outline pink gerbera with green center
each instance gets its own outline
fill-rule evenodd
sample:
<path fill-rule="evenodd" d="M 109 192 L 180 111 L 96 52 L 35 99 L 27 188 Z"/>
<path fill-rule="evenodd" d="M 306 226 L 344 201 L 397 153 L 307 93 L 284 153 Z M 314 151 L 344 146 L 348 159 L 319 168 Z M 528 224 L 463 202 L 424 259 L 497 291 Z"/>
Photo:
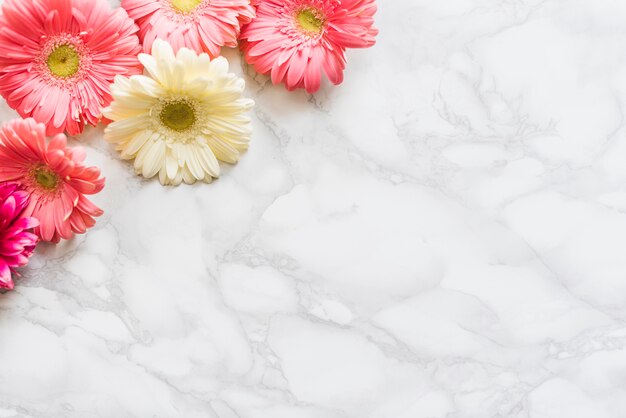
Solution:
<path fill-rule="evenodd" d="M 251 21 L 254 15 L 254 9 L 251 5 L 249 0 L 122 0 L 121 4 L 140 27 L 140 37 L 143 44 L 144 52 L 150 53 L 155 39 L 162 39 L 168 42 L 176 53 L 180 48 L 184 47 L 194 50 L 198 53 L 206 52 L 211 58 L 219 57 L 222 46 L 236 47 L 241 26 Z"/>
<path fill-rule="evenodd" d="M 376 7 L 374 0 L 259 0 L 255 19 L 241 30 L 241 47 L 245 54 L 246 59 L 259 73 L 270 74 L 273 84 L 284 83 L 288 89 L 305 88 L 310 94 L 320 89 L 322 71 L 334 85 L 342 83 L 346 61 L 344 52 L 348 48 L 366 48 L 375 44 L 375 37 L 378 32 L 373 26 Z"/>
<path fill-rule="evenodd" d="M 26 265 L 34 250 L 38 239 L 30 230 L 39 224 L 35 218 L 23 216 L 29 202 L 28 193 L 19 189 L 17 184 L 0 184 L 0 290 L 8 290 L 13 289 L 14 285 L 12 278 L 15 269 Z"/>
<path fill-rule="evenodd" d="M 112 9 L 106 0 L 5 0 L 2 5 L 2 14 L 0 18 L 0 92 L 11 107 L 17 110 L 22 117 L 31 117 L 46 125 L 48 135 L 64 132 L 75 135 L 83 131 L 85 124 L 95 125 L 101 119 L 102 109 L 110 104 L 111 98 L 109 87 L 116 74 L 127 75 L 141 73 L 141 67 L 137 58 L 140 49 L 136 26 L 123 9 Z"/>
<path fill-rule="evenodd" d="M 95 224 L 95 217 L 102 215 L 102 211 L 84 196 L 98 193 L 103 189 L 105 180 L 101 177 L 99 168 L 84 166 L 85 154 L 84 149 L 68 147 L 66 143 L 67 139 L 64 134 L 57 134 L 47 142 L 45 134 L 45 126 L 30 118 L 25 120 L 17 119 L 6 123 L 0 129 L 0 182 L 13 182 L 28 193 L 30 202 L 24 211 L 24 216 L 31 216 L 37 219 L 40 224 L 35 230 L 42 240 L 54 242 L 70 238 L 76 233 L 80 235 Z"/>

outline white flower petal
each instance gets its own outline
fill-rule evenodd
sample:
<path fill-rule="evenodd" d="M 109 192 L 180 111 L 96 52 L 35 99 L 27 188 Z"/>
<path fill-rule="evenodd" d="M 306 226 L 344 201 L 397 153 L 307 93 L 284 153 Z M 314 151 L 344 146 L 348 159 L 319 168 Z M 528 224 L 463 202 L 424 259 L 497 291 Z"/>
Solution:
<path fill-rule="evenodd" d="M 154 57 L 148 54 L 141 53 L 137 56 L 139 60 L 144 67 L 148 74 L 153 78 L 159 80 L 161 79 L 160 70 Z"/>
<path fill-rule="evenodd" d="M 212 150 L 208 146 L 204 146 L 199 149 L 199 161 L 205 171 L 212 176 L 216 178 L 220 176 L 220 167 L 217 159 Z"/>
<path fill-rule="evenodd" d="M 129 141 L 123 149 L 121 153 L 122 158 L 127 159 L 134 158 L 139 151 L 145 144 L 153 135 L 153 132 L 146 130 L 138 133 Z"/>
<path fill-rule="evenodd" d="M 163 140 L 156 140 L 146 153 L 144 157 L 143 162 L 142 173 L 145 178 L 150 178 L 157 174 L 163 165 L 163 161 L 165 157 L 165 150 L 166 146 Z M 140 153 L 144 150 L 142 149 Z"/>
<path fill-rule="evenodd" d="M 229 65 L 227 60 L 223 57 L 219 57 L 211 61 L 209 70 L 210 76 L 217 76 L 227 74 L 229 69 Z"/>
<path fill-rule="evenodd" d="M 173 49 L 169 43 L 161 39 L 156 39 L 152 46 L 152 55 L 158 60 L 163 60 L 167 62 L 173 62 L 176 58 L 174 54 Z"/>
<path fill-rule="evenodd" d="M 221 139 L 213 135 L 211 136 L 207 136 L 206 138 L 208 145 L 215 155 L 215 157 L 222 161 L 233 164 L 237 162 L 239 159 L 240 154 L 238 150 L 228 142 Z"/>
<path fill-rule="evenodd" d="M 172 150 L 168 150 L 166 153 L 165 166 L 165 170 L 167 174 L 167 178 L 170 179 L 174 179 L 176 176 L 178 172 L 179 168 L 178 161 L 174 157 L 172 154 Z"/>

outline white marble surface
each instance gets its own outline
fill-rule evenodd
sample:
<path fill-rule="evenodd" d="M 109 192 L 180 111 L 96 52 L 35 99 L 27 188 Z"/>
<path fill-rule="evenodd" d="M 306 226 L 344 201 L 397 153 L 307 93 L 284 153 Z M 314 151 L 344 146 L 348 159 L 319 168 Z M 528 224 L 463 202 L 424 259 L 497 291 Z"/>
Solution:
<path fill-rule="evenodd" d="M 0 296 L 0 417 L 439 418 L 511 417 L 518 418 L 623 418 L 626 412 L 626 3 L 619 0 L 380 0 L 377 26 L 382 30 L 374 49 L 350 51 L 346 81 L 339 89 L 326 87 L 318 94 L 290 93 L 243 66 L 236 51 L 225 52 L 237 73 L 246 74 L 249 95 L 256 100 L 253 146 L 240 163 L 214 184 L 172 189 L 137 178 L 102 139 L 100 129 L 90 129 L 83 139 L 91 162 L 102 167 L 108 187 L 95 199 L 107 212 L 89 234 L 58 246 L 42 246 L 14 292 Z M 3 106 L 3 120 L 13 114 Z"/>

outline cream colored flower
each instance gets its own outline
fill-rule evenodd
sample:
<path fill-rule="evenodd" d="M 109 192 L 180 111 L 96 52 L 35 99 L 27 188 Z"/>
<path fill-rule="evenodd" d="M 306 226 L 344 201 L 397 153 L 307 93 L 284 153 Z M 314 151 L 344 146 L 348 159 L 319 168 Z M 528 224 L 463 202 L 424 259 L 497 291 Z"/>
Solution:
<path fill-rule="evenodd" d="M 252 100 L 242 97 L 245 81 L 228 71 L 228 61 L 221 57 L 212 60 L 204 53 L 199 55 L 184 47 L 175 56 L 170 45 L 166 41 L 158 40 L 153 44 L 152 55 L 140 54 L 139 59 L 144 66 L 146 75 L 136 75 L 129 78 L 118 76 L 111 88 L 114 102 L 103 112 L 105 116 L 113 121 L 105 130 L 105 139 L 115 144 L 123 159 L 133 159 L 136 172 L 149 179 L 157 174 L 162 185 L 178 185 L 183 181 L 189 184 L 199 181 L 210 182 L 221 174 L 218 160 L 229 163 L 238 162 L 241 152 L 247 149 L 251 133 L 250 120 L 246 113 L 255 104 Z"/>

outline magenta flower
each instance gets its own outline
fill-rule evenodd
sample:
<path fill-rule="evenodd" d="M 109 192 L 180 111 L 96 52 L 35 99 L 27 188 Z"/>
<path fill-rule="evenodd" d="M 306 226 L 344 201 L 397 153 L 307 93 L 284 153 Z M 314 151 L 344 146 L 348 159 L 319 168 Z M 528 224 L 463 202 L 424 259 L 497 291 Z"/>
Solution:
<path fill-rule="evenodd" d="M 18 189 L 18 185 L 5 183 L 0 185 L 0 289 L 13 289 L 12 274 L 16 268 L 26 265 L 35 248 L 38 239 L 36 235 L 28 231 L 37 226 L 38 222 L 35 218 L 22 216 L 29 203 L 28 193 Z"/>

